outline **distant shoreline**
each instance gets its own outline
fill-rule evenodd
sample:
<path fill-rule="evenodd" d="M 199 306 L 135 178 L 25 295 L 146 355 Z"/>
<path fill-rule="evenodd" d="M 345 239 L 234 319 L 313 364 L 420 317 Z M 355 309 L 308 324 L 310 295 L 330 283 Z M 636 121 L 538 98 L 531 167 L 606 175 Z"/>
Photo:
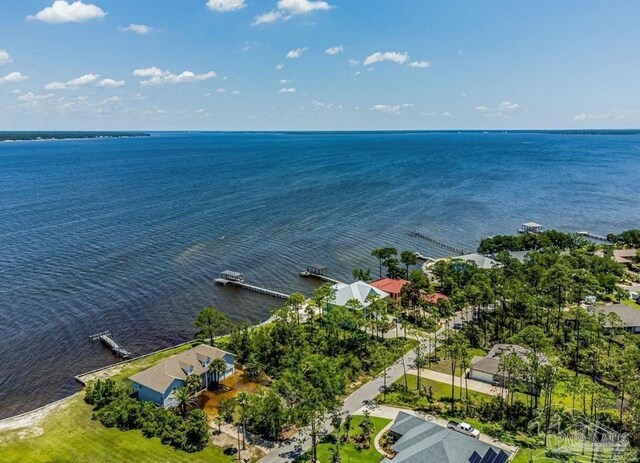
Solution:
<path fill-rule="evenodd" d="M 52 131 L 34 132 L 31 131 L 27 132 L 0 132 L 0 142 L 17 142 L 40 141 L 53 141 L 76 140 L 110 139 L 115 138 L 127 138 L 148 137 L 152 134 L 144 132 L 94 132 Z"/>

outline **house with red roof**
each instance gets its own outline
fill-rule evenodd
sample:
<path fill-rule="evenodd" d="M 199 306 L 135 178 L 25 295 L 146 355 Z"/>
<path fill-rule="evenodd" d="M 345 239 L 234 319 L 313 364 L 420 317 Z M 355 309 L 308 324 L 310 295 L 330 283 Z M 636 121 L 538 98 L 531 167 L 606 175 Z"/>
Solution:
<path fill-rule="evenodd" d="M 381 278 L 370 283 L 370 285 L 378 289 L 387 293 L 395 300 L 399 300 L 400 298 L 402 288 L 407 284 L 411 282 L 403 279 Z"/>
<path fill-rule="evenodd" d="M 422 300 L 426 301 L 428 303 L 433 305 L 437 305 L 440 300 L 447 300 L 448 296 L 438 292 L 433 293 L 429 294 L 424 292 L 421 295 Z"/>

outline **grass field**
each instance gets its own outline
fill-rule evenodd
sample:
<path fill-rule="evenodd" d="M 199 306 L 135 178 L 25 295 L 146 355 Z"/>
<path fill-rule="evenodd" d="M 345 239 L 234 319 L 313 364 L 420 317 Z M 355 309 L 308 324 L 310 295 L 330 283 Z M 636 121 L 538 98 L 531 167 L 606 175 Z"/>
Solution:
<path fill-rule="evenodd" d="M 361 450 L 358 446 L 353 443 L 343 444 L 340 447 L 340 455 L 343 463 L 380 463 L 383 457 L 375 448 L 374 443 L 374 439 L 391 420 L 374 417 L 370 417 L 373 423 L 375 428 L 372 434 L 370 448 L 366 450 Z M 322 443 L 318 445 L 318 458 L 320 463 L 330 463 L 331 459 L 332 451 L 335 447 L 335 443 Z M 352 427 L 350 436 L 354 436 L 360 433 L 360 429 L 358 425 L 362 422 L 363 416 L 353 416 Z"/>
<path fill-rule="evenodd" d="M 157 438 L 151 439 L 145 438 L 139 430 L 122 432 L 116 429 L 108 429 L 98 422 L 91 420 L 91 407 L 85 404 L 80 393 L 69 400 L 68 406 L 56 413 L 52 413 L 41 425 L 42 431 L 39 436 L 27 437 L 22 435 L 23 430 L 0 433 L 0 460 L 4 463 L 104 463 L 159 463 L 180 461 L 186 463 L 224 463 L 233 461 L 233 457 L 225 456 L 220 448 L 210 447 L 199 453 L 191 454 L 176 450 L 163 444 Z"/>
<path fill-rule="evenodd" d="M 632 307 L 637 308 L 635 309 L 640 309 L 640 304 L 637 303 L 630 299 L 626 300 L 624 300 L 623 303 Z"/>

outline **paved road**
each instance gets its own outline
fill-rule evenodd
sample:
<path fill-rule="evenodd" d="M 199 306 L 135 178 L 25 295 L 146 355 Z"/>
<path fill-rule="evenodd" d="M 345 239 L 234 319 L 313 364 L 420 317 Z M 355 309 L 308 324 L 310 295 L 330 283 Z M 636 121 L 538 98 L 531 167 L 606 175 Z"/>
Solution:
<path fill-rule="evenodd" d="M 384 383 L 384 378 L 382 374 L 363 385 L 346 398 L 343 404 L 343 412 L 347 412 L 353 415 L 361 408 L 366 401 L 371 401 L 380 393 Z M 301 444 L 294 443 L 274 449 L 259 461 L 263 463 L 283 463 L 292 461 L 299 455 L 311 447 L 311 441 L 307 430 L 305 430 L 296 437 L 302 440 Z M 387 369 L 387 385 L 389 386 L 402 377 L 404 373 L 402 357 Z M 415 350 L 410 350 L 403 358 L 408 371 L 415 358 Z M 326 432 L 329 433 L 333 430 L 328 420 L 323 427 Z"/>

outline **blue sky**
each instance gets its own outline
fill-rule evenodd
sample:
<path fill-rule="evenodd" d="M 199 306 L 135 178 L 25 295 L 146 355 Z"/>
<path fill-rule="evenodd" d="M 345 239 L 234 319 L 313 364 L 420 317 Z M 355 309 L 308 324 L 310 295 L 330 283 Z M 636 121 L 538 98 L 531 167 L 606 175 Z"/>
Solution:
<path fill-rule="evenodd" d="M 73 2 L 47 0 L 0 0 L 0 130 L 45 129 L 94 130 L 120 129 L 163 130 L 205 129 L 212 130 L 275 130 L 500 128 L 640 128 L 640 1 L 623 1 L 555 0 L 518 1 L 508 0 L 433 1 L 425 0 L 88 0 Z"/>

